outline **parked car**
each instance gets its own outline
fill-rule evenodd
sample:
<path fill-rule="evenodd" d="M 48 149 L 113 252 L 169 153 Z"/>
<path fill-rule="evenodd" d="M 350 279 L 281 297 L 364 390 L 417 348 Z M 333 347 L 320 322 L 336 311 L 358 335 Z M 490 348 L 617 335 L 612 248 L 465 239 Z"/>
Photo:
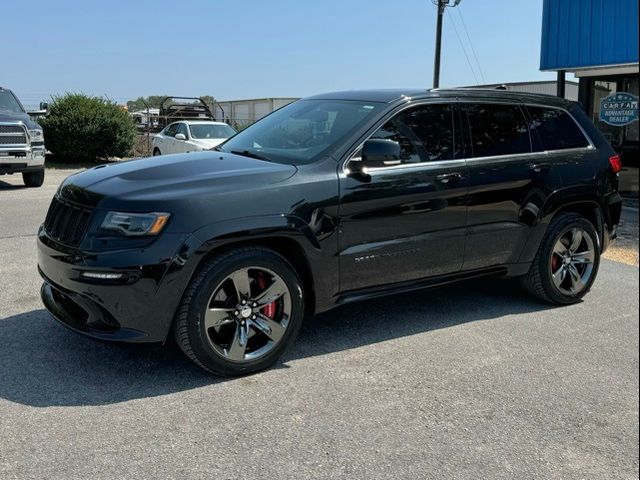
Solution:
<path fill-rule="evenodd" d="M 152 143 L 154 156 L 165 154 L 180 153 L 187 153 L 197 151 L 208 150 L 218 145 L 235 134 L 237 132 L 226 123 L 207 121 L 179 121 L 171 124 L 166 127 L 159 133 L 153 137 Z"/>
<path fill-rule="evenodd" d="M 44 168 L 45 156 L 44 137 L 42 129 L 28 114 L 18 99 L 11 90 L 0 87 L 0 175 L 18 173 L 22 173 L 23 181 L 27 187 L 39 187 L 43 184 L 45 172 Z"/>
<path fill-rule="evenodd" d="M 387 90 L 325 94 L 298 101 L 260 120 L 213 151 L 97 167 L 64 180 L 38 233 L 39 267 L 43 277 L 42 300 L 54 317 L 71 329 L 99 340 L 163 344 L 171 333 L 186 356 L 205 369 L 223 375 L 247 374 L 271 366 L 293 342 L 305 316 L 344 304 L 407 291 L 428 301 L 420 289 L 475 277 L 517 277 L 536 298 L 557 305 L 576 303 L 589 291 L 597 275 L 601 254 L 615 236 L 622 208 L 618 188 L 619 158 L 577 104 L 549 96 L 478 90 L 391 91 Z M 398 300 L 398 315 L 405 306 Z"/>

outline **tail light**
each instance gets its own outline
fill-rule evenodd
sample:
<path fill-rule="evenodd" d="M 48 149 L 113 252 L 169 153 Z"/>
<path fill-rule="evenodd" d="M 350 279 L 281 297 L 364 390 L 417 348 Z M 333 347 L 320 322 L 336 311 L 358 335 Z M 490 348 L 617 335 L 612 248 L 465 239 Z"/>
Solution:
<path fill-rule="evenodd" d="M 611 166 L 614 173 L 616 174 L 620 172 L 622 168 L 621 163 L 621 158 L 619 154 L 614 155 L 609 157 L 609 162 Z"/>

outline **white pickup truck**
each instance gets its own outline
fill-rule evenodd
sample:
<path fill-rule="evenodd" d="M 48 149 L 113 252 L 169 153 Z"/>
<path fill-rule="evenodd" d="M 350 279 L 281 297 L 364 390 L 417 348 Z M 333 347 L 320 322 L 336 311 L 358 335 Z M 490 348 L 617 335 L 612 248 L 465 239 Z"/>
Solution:
<path fill-rule="evenodd" d="M 29 187 L 38 187 L 42 185 L 44 180 L 44 171 L 45 153 L 44 138 L 42 128 L 30 118 L 17 98 L 11 90 L 0 87 L 0 175 L 18 173 L 22 173 L 25 185 Z"/>

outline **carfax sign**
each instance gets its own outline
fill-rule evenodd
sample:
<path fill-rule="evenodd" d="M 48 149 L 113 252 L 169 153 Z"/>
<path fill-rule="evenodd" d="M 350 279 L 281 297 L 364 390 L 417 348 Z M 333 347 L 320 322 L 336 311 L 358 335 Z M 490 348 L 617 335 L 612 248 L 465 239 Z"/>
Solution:
<path fill-rule="evenodd" d="M 612 126 L 623 126 L 639 120 L 638 103 L 638 96 L 623 92 L 618 92 L 603 98 L 600 105 L 600 120 Z"/>

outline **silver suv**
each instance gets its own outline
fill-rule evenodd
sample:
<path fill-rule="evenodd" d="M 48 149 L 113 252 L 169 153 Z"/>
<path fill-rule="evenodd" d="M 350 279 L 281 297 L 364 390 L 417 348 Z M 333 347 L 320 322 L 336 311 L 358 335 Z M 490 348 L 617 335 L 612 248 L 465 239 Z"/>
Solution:
<path fill-rule="evenodd" d="M 18 173 L 22 173 L 25 185 L 29 187 L 38 187 L 42 185 L 44 180 L 44 168 L 45 156 L 44 135 L 41 127 L 29 117 L 24 108 L 12 91 L 0 87 L 0 175 Z"/>

